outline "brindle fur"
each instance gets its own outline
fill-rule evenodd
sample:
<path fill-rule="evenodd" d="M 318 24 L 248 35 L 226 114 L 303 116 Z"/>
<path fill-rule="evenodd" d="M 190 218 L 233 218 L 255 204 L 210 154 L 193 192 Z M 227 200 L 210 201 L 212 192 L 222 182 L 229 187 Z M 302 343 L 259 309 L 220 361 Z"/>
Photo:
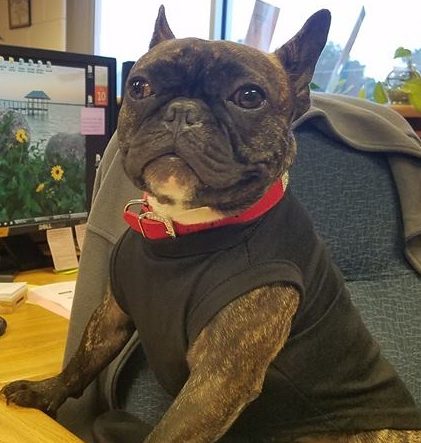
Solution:
<path fill-rule="evenodd" d="M 297 309 L 299 297 L 295 289 L 287 287 L 265 287 L 251 292 L 247 295 L 233 302 L 218 314 L 215 318 L 200 334 L 187 355 L 190 372 L 189 379 L 168 411 L 149 437 L 148 442 L 165 442 L 171 434 L 171 442 L 208 442 L 215 441 L 225 433 L 247 404 L 259 395 L 267 368 L 273 359 L 283 346 L 289 334 L 292 317 Z"/>
<path fill-rule="evenodd" d="M 40 381 L 30 381 L 22 380 L 13 382 L 5 386 L 1 391 L 8 403 L 14 403 L 21 406 L 38 408 L 54 418 L 57 410 L 68 397 L 78 398 L 103 368 L 105 368 L 121 350 L 134 332 L 134 327 L 129 317 L 119 308 L 108 290 L 103 301 L 93 313 L 83 334 L 79 348 L 66 367 L 58 376 Z"/>
<path fill-rule="evenodd" d="M 186 207 L 194 207 L 197 203 L 192 196 L 225 214 L 248 205 L 259 197 L 273 179 L 288 169 L 295 156 L 295 144 L 290 125 L 293 120 L 306 111 L 309 105 L 308 87 L 317 58 L 324 44 L 320 31 L 329 29 L 325 13 L 315 18 L 317 33 L 309 32 L 307 24 L 289 43 L 264 59 L 255 49 L 242 47 L 241 52 L 232 42 L 218 43 L 207 51 L 204 65 L 220 69 L 220 75 L 227 75 L 235 65 L 217 65 L 225 50 L 231 55 L 227 59 L 243 58 L 246 65 L 252 60 L 261 63 L 258 71 L 270 76 L 277 94 L 276 105 L 269 116 L 256 113 L 259 121 L 247 121 L 244 113 L 233 116 L 217 106 L 212 111 L 219 116 L 220 122 L 213 121 L 208 109 L 202 110 L 209 118 L 203 130 L 196 133 L 194 148 L 203 148 L 217 136 L 239 155 L 241 159 L 227 157 L 230 167 L 220 172 L 226 183 L 218 183 L 215 189 L 203 185 L 191 168 L 178 164 L 169 172 L 165 167 L 165 159 L 158 162 L 140 177 L 139 165 L 144 165 L 161 153 L 164 132 L 139 131 L 141 124 L 155 118 L 133 103 L 123 106 L 119 121 L 119 136 L 127 174 L 133 182 L 151 188 L 160 180 L 167 180 L 174 175 L 179 177 L 179 188 L 188 187 Z M 191 376 L 167 412 L 145 441 L 165 443 L 195 443 L 225 441 L 224 435 L 247 404 L 259 395 L 267 368 L 276 355 L 281 351 L 288 337 L 292 319 L 298 307 L 299 294 L 290 286 L 275 285 L 259 288 L 238 298 L 221 311 L 201 332 L 188 351 L 187 358 Z M 134 331 L 132 320 L 120 310 L 109 290 L 103 301 L 93 314 L 84 333 L 78 350 L 65 369 L 58 376 L 38 382 L 18 381 L 5 386 L 1 391 L 7 401 L 23 406 L 38 408 L 53 416 L 67 397 L 79 397 L 85 388 L 122 349 Z M 277 442 L 318 443 L 421 443 L 420 432 L 380 430 L 366 433 L 317 435 L 273 441 Z M 133 72 L 143 72 L 146 66 L 164 73 L 176 64 L 181 53 L 173 57 L 178 44 L 165 42 L 174 38 L 161 8 L 151 43 L 152 50 L 159 44 L 160 49 L 147 54 Z M 187 67 L 194 69 L 196 61 L 207 44 L 193 38 L 185 49 L 184 57 L 191 57 Z M 240 175 L 255 168 L 256 175 L 247 182 L 232 185 L 230 177 L 224 173 L 231 169 Z M 229 132 L 228 128 L 233 117 L 243 129 L 243 133 Z M 157 201 L 163 204 L 173 202 L 170 195 L 156 195 Z M 246 166 L 235 163 L 246 158 L 249 162 Z M 220 87 L 229 83 L 217 76 Z M 163 84 L 172 81 L 172 77 L 162 80 Z M 264 128 L 259 132 L 253 132 L 255 127 Z M 144 138 L 144 145 L 140 144 L 139 139 Z"/>

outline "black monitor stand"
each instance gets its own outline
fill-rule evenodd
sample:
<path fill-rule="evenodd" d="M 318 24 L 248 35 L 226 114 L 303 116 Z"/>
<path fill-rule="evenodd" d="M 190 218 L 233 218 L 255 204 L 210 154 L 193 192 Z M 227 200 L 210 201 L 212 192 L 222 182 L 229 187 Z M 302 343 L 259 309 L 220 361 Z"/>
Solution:
<path fill-rule="evenodd" d="M 36 242 L 30 234 L 22 234 L 15 236 L 0 238 L 0 281 L 12 281 L 14 276 L 21 271 L 46 267 L 51 266 L 52 263 L 51 258 L 44 254 L 41 249 L 39 243 Z"/>

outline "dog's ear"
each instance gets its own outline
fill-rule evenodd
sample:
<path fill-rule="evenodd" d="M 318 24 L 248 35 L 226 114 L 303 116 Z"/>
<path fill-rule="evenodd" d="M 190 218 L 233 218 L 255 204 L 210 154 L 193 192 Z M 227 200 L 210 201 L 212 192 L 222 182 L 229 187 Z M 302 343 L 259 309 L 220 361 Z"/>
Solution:
<path fill-rule="evenodd" d="M 290 78 L 292 88 L 295 93 L 297 109 L 296 108 L 295 118 L 301 116 L 310 107 L 309 87 L 317 61 L 326 43 L 328 33 L 330 28 L 331 16 L 328 10 L 324 9 L 317 12 L 310 17 L 299 32 L 285 44 L 274 52 L 282 64 Z"/>
<path fill-rule="evenodd" d="M 168 24 L 165 14 L 165 9 L 162 4 L 159 9 L 158 15 L 155 24 L 153 35 L 150 43 L 149 48 L 150 49 L 159 43 L 165 40 L 174 39 L 175 37 Z"/>

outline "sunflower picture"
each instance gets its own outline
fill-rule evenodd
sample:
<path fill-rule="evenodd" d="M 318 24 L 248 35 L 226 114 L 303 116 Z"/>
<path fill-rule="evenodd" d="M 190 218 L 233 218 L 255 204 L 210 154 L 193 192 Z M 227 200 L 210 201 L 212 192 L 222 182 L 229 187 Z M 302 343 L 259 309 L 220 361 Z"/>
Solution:
<path fill-rule="evenodd" d="M 28 136 L 25 130 L 21 128 L 16 131 L 15 137 L 17 142 L 21 144 L 24 143 L 28 142 Z"/>
<path fill-rule="evenodd" d="M 56 165 L 51 168 L 51 172 L 50 173 L 52 178 L 56 181 L 60 181 L 63 179 L 64 171 L 60 165 Z"/>
<path fill-rule="evenodd" d="M 11 117 L 0 119 L 0 139 L 5 140 L 0 158 L 0 222 L 8 222 L 14 220 L 53 215 L 86 212 L 85 164 L 72 153 L 58 153 L 53 160 L 49 160 L 45 154 L 45 147 L 48 140 L 44 140 L 34 143 L 30 142 L 30 135 L 23 127 L 13 128 Z"/>
<path fill-rule="evenodd" d="M 38 193 L 43 192 L 43 191 L 45 187 L 45 183 L 39 183 L 36 188 L 35 192 Z"/>

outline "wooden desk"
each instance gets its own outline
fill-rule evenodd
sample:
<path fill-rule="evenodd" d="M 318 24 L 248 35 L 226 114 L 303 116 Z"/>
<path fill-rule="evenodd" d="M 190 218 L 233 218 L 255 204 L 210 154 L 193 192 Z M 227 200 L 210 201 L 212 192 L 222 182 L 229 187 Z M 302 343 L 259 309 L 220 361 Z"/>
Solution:
<path fill-rule="evenodd" d="M 17 379 L 26 379 L 33 380 L 40 379 L 57 374 L 61 368 L 68 326 L 68 320 L 38 306 L 27 303 L 17 308 L 15 312 L 8 314 L 2 314 L 8 324 L 7 331 L 0 339 L 0 386 Z"/>
<path fill-rule="evenodd" d="M 82 443 L 82 441 L 56 422 L 43 413 L 37 410 L 19 407 L 12 405 L 7 406 L 4 401 L 0 398 L 0 443 Z"/>
<path fill-rule="evenodd" d="M 52 268 L 46 268 L 44 269 L 36 270 L 20 272 L 13 281 L 22 282 L 26 282 L 32 285 L 42 285 L 67 281 L 72 281 L 76 280 L 77 276 L 77 272 L 67 273 L 59 273 L 53 272 Z"/>
<path fill-rule="evenodd" d="M 68 320 L 37 306 L 28 303 L 18 307 L 16 311 L 10 314 L 2 314 L 9 325 L 4 336 L 0 337 L 0 387 L 9 382 L 18 379 L 38 380 L 58 374 L 61 368 L 68 327 Z M 0 399 L 0 442 L 15 443 L 63 443 L 82 442 L 80 440 L 48 416 L 37 410 L 5 405 L 4 399 Z M 18 275 L 15 281 L 25 281 L 31 284 L 45 284 L 76 279 L 76 274 L 69 275 L 55 274 L 50 269 L 24 272 Z"/>
<path fill-rule="evenodd" d="M 414 106 L 408 105 L 399 105 L 395 104 L 390 106 L 393 109 L 404 117 L 412 127 L 421 138 L 421 113 L 415 110 Z"/>

